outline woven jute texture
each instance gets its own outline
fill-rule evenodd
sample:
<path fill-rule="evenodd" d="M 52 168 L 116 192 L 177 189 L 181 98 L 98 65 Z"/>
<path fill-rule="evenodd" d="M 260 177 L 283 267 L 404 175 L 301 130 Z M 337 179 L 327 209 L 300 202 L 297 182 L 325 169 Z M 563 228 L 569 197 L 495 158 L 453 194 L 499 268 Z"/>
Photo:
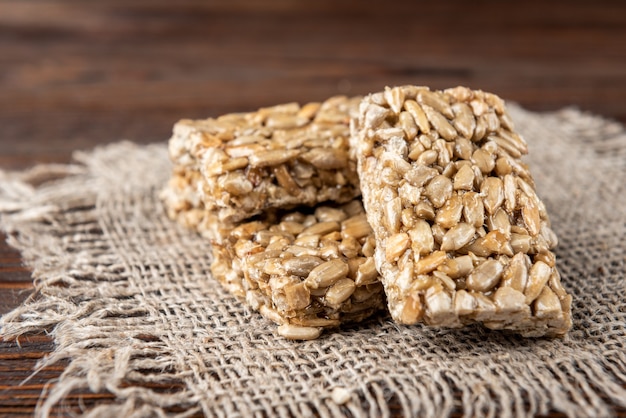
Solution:
<path fill-rule="evenodd" d="M 31 332 L 50 332 L 56 344 L 54 352 L 40 362 L 41 367 L 69 358 L 69 366 L 39 404 L 38 415 L 45 416 L 67 396 L 78 391 L 114 393 L 114 400 L 83 412 L 92 417 L 217 415 L 222 416 L 445 416 L 455 412 L 470 416 L 517 417 L 559 411 L 573 417 L 612 416 L 612 404 L 626 406 L 626 288 L 625 284 L 626 212 L 626 136 L 622 125 L 571 109 L 545 114 L 532 113 L 511 105 L 511 115 L 530 146 L 528 161 L 560 242 L 556 252 L 565 287 L 573 294 L 573 328 L 564 339 L 527 339 L 474 326 L 459 330 L 437 330 L 422 326 L 396 326 L 384 312 L 359 325 L 324 334 L 318 341 L 294 342 L 275 336 L 274 326 L 224 291 L 210 273 L 210 246 L 207 241 L 167 219 L 157 194 L 171 173 L 165 143 L 141 147 L 125 141 L 75 155 L 74 165 L 42 165 L 25 172 L 0 174 L 1 226 L 32 270 L 37 292 L 22 306 L 1 318 L 1 337 L 12 338 Z"/>

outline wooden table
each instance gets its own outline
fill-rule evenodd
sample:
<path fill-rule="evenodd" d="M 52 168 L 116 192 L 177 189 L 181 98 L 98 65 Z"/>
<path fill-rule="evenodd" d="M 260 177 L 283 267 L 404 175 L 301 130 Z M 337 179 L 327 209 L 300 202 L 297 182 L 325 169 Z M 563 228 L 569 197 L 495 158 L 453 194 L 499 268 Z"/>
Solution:
<path fill-rule="evenodd" d="M 183 117 L 196 118 L 252 109 L 281 102 L 319 100 L 334 94 L 362 94 L 391 85 L 412 83 L 441 88 L 460 84 L 493 92 L 533 110 L 551 110 L 573 105 L 626 123 L 626 1 L 532 1 L 508 3 L 494 1 L 400 2 L 319 0 L 314 2 L 234 0 L 226 2 L 147 0 L 72 1 L 0 0 L 0 169 L 22 169 L 41 162 L 68 162 L 73 151 L 124 138 L 142 143 L 167 141 L 174 122 Z M 54 347 L 50 339 L 43 334 L 20 339 L 21 348 L 14 342 L 0 341 L 0 415 L 30 415 L 46 382 L 60 373 L 63 365 L 47 368 L 22 386 L 16 386 L 31 373 L 32 365 Z M 32 290 L 30 273 L 17 253 L 0 238 L 0 315 L 19 305 Z M 94 406 L 104 395 L 73 394 L 71 407 Z"/>

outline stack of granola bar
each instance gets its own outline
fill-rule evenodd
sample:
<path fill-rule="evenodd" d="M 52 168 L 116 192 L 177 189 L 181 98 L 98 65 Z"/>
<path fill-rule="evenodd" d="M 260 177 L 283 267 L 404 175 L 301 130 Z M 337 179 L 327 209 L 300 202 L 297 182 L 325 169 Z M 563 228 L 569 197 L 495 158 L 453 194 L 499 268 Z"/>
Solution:
<path fill-rule="evenodd" d="M 317 339 L 322 330 L 365 319 L 374 312 L 387 308 L 396 322 L 403 324 L 422 322 L 432 326 L 457 327 L 479 321 L 489 328 L 511 330 L 526 336 L 563 336 L 571 326 L 571 299 L 562 286 L 552 250 L 557 243 L 544 206 L 535 191 L 533 178 L 520 158 L 527 153 L 526 143 L 516 131 L 501 99 L 492 94 L 460 87 L 439 91 L 417 86 L 400 86 L 362 97 L 333 97 L 324 102 L 301 105 L 292 103 L 200 121 L 183 120 L 176 124 L 169 148 L 175 171 L 162 195 L 168 215 L 212 240 L 213 274 L 226 288 L 278 325 L 278 334 L 291 339 Z"/>

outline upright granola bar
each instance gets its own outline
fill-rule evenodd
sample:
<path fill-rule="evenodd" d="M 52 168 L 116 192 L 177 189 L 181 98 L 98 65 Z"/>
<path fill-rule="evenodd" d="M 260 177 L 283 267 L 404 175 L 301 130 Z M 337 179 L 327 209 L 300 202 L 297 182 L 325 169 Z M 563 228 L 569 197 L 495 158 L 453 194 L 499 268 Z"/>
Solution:
<path fill-rule="evenodd" d="M 290 211 L 280 215 L 276 212 L 268 212 L 258 219 L 245 222 L 231 228 L 215 228 L 213 244 L 214 261 L 212 268 L 214 276 L 235 294 L 245 297 L 248 304 L 267 318 L 281 325 L 277 331 L 286 338 L 299 339 L 317 338 L 323 329 L 336 327 L 343 323 L 361 321 L 375 312 L 385 308 L 384 292 L 374 265 L 374 239 L 360 201 L 356 200 L 340 206 L 318 206 L 307 213 Z"/>
<path fill-rule="evenodd" d="M 256 112 L 228 114 L 215 119 L 197 120 L 182 120 L 175 125 L 169 147 L 175 174 L 186 176 L 199 176 L 196 186 L 205 208 L 216 213 L 220 221 L 236 222 L 258 214 L 268 208 L 290 208 L 299 205 L 313 205 L 325 201 L 346 202 L 360 195 L 355 162 L 348 156 L 350 116 L 356 112 L 360 99 L 337 96 L 320 103 L 310 103 L 303 106 L 291 103 L 260 109 Z"/>
<path fill-rule="evenodd" d="M 375 261 L 382 278 L 392 318 L 401 323 L 410 324 L 421 321 L 434 326 L 457 327 L 477 321 L 490 328 L 514 330 L 525 336 L 562 336 L 571 327 L 570 298 L 562 286 L 551 249 L 557 244 L 557 238 L 551 229 L 545 207 L 535 192 L 532 176 L 520 157 L 527 152 L 526 142 L 515 132 L 502 100 L 493 94 L 460 87 L 434 92 L 425 87 L 404 86 L 369 95 L 362 101 L 352 137 L 352 152 L 356 153 L 365 209 L 376 239 Z"/>

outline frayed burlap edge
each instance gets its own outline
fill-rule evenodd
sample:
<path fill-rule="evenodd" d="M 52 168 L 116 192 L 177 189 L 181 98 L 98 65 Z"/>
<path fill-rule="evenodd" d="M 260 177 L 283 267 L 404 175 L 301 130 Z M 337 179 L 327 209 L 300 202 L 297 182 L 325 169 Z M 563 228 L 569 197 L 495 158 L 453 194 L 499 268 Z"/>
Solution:
<path fill-rule="evenodd" d="M 309 342 L 289 342 L 274 336 L 271 325 L 223 291 L 210 276 L 208 243 L 167 220 L 156 196 L 170 171 L 165 145 L 138 146 L 126 141 L 76 155 L 73 165 L 42 165 L 22 173 L 0 173 L 0 221 L 11 245 L 19 249 L 33 273 L 36 291 L 27 302 L 2 318 L 0 336 L 7 339 L 45 330 L 53 336 L 56 350 L 37 364 L 39 369 L 69 358 L 69 366 L 45 394 L 37 408 L 37 416 L 45 417 L 70 394 L 78 390 L 113 394 L 116 399 L 83 412 L 86 417 L 133 416 L 310 416 L 446 416 L 454 412 L 469 416 L 521 417 L 557 411 L 570 416 L 612 416 L 612 404 L 626 407 L 626 305 L 624 301 L 624 193 L 626 136 L 621 125 L 571 109 L 549 114 L 536 114 L 513 107 L 510 113 L 530 144 L 530 166 L 561 241 L 557 254 L 566 287 L 574 294 L 574 328 L 564 340 L 527 339 L 473 327 L 458 331 L 396 326 L 384 315 Z"/>

